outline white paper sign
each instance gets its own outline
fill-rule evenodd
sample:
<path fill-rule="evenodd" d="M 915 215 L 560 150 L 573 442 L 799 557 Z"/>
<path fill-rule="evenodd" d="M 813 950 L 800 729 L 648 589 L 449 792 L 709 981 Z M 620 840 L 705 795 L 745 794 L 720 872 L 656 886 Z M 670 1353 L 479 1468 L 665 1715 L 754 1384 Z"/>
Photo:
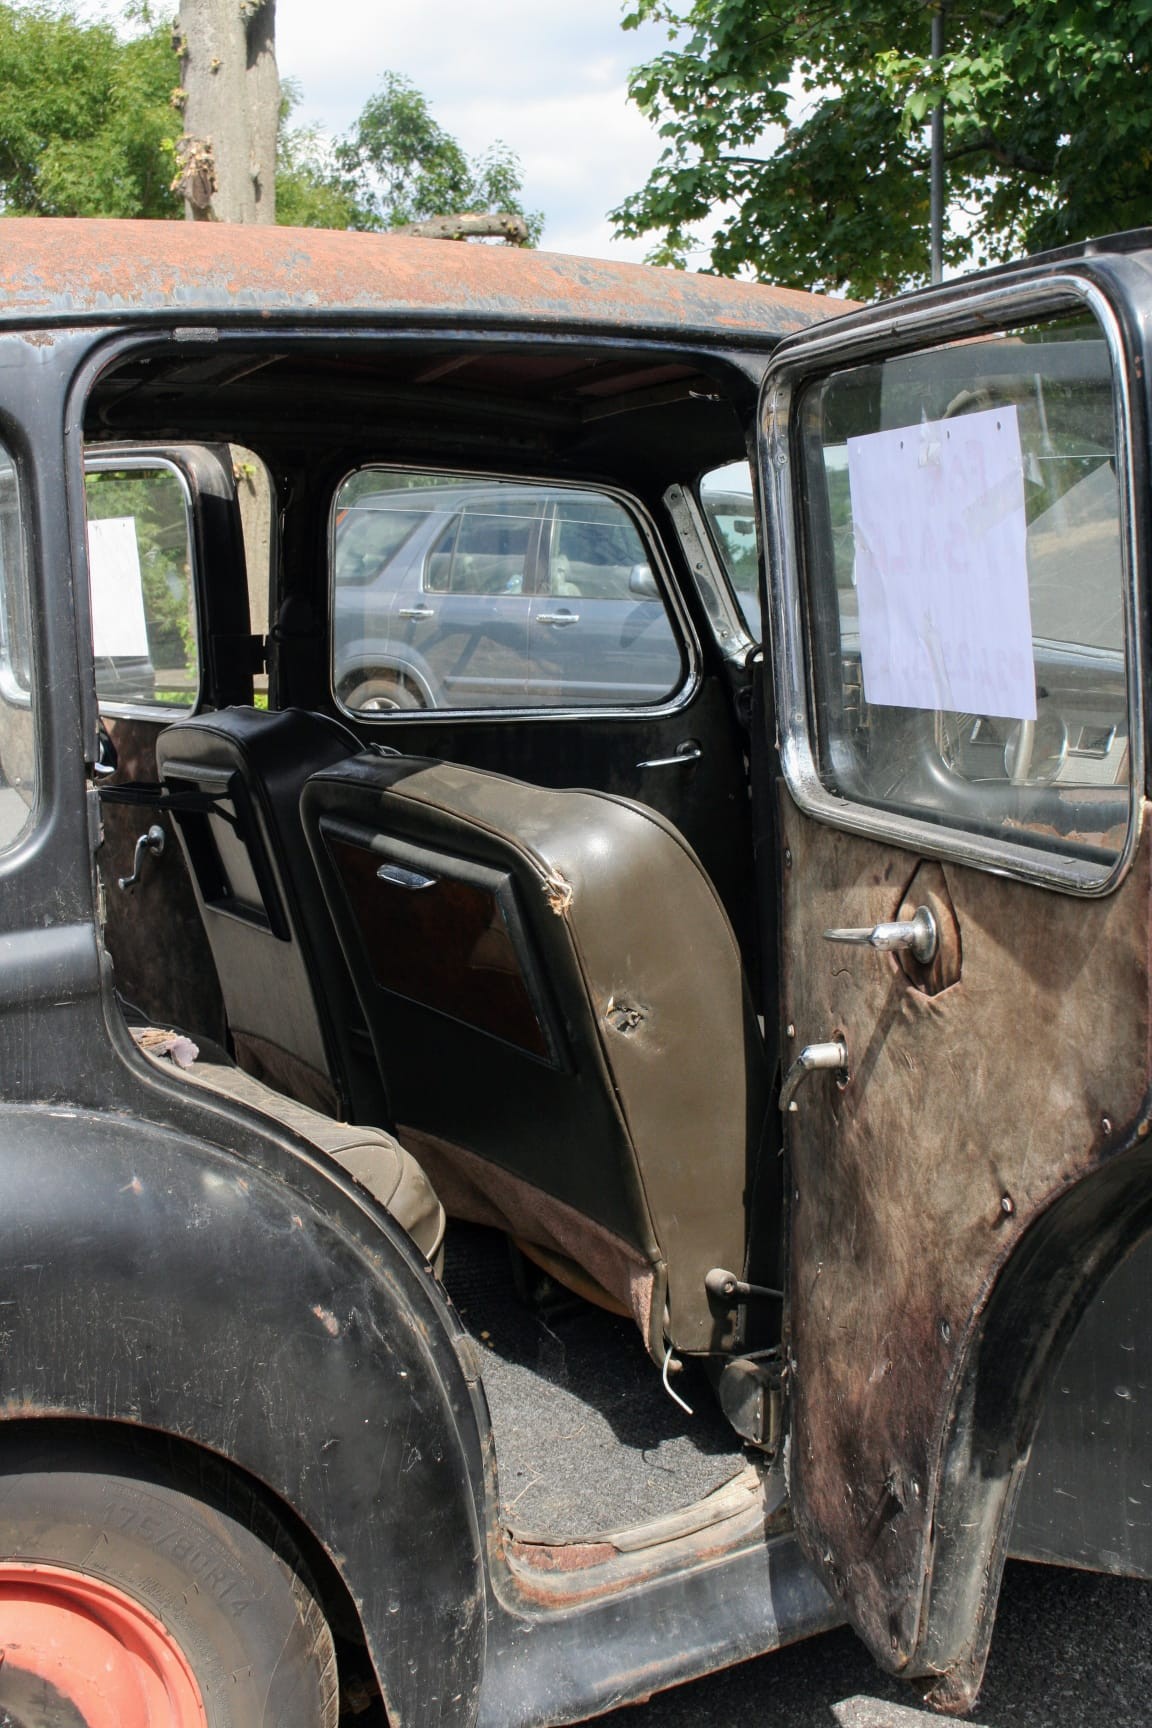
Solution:
<path fill-rule="evenodd" d="M 1022 456 L 1016 408 L 1009 406 L 847 439 L 864 694 L 869 703 L 1035 720 L 1036 696 L 1028 581 Z"/>
<path fill-rule="evenodd" d="M 141 572 L 135 522 L 133 516 L 90 521 L 88 525 L 88 546 L 94 653 L 96 657 L 148 657 L 149 651 L 143 599 Z"/>

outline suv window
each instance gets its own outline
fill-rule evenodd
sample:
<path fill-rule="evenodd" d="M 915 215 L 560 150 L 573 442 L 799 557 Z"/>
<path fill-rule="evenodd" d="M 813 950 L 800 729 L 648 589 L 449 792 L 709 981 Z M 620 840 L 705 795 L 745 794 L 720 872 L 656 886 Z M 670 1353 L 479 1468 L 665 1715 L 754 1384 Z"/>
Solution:
<path fill-rule="evenodd" d="M 681 643 L 661 593 L 640 527 L 621 501 L 598 492 L 521 482 L 366 469 L 349 478 L 336 496 L 332 542 L 333 684 L 338 700 L 354 713 L 423 707 L 443 709 L 618 707 L 662 703 L 680 687 L 686 665 Z"/>
<path fill-rule="evenodd" d="M 7 450 L 0 445 L 0 852 L 12 847 L 28 828 L 36 805 L 37 774 L 29 603 L 22 513 L 17 472 Z"/>
<path fill-rule="evenodd" d="M 193 707 L 198 690 L 199 666 L 192 568 L 191 518 L 185 484 L 176 467 L 154 459 L 89 458 L 85 479 L 93 639 L 97 693 L 102 706 Z"/>
<path fill-rule="evenodd" d="M 1124 847 L 1131 811 L 1124 575 L 1112 373 L 1107 342 L 1092 316 L 1085 312 L 845 369 L 807 387 L 802 404 L 804 531 L 819 771 L 827 790 L 860 804 L 1095 862 L 1102 881 Z"/>

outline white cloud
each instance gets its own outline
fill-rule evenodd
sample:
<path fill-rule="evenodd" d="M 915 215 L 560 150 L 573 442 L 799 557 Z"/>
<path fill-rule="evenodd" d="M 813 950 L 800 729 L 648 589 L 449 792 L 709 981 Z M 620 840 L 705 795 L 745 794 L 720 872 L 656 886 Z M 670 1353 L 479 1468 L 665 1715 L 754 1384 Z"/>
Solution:
<path fill-rule="evenodd" d="M 606 212 L 643 184 L 661 149 L 654 130 L 626 100 L 627 70 L 661 48 L 664 34 L 651 26 L 637 33 L 620 30 L 620 0 L 581 0 L 577 7 L 550 0 L 485 0 L 483 7 L 460 0 L 426 0 L 414 7 L 383 7 L 375 0 L 277 0 L 277 53 L 281 74 L 297 81 L 304 97 L 296 118 L 336 133 L 348 129 L 387 69 L 410 77 L 428 98 L 437 119 L 473 154 L 498 138 L 515 150 L 524 166 L 526 204 L 546 212 L 544 246 L 558 250 L 585 250 L 596 256 L 641 257 L 646 244 L 613 241 Z"/>

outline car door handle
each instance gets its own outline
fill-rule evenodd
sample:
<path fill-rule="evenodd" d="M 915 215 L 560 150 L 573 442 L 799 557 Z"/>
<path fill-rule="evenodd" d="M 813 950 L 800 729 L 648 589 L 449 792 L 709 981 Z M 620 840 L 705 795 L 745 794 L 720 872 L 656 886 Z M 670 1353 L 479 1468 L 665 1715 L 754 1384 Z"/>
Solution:
<path fill-rule="evenodd" d="M 684 765 L 702 758 L 702 749 L 698 742 L 690 739 L 685 741 L 678 746 L 674 754 L 665 757 L 643 760 L 636 764 L 638 769 L 648 769 Z"/>
<path fill-rule="evenodd" d="M 414 620 L 432 619 L 435 615 L 435 609 L 424 606 L 398 608 L 398 616 L 403 619 Z"/>
<path fill-rule="evenodd" d="M 881 923 L 871 927 L 826 929 L 823 934 L 825 940 L 853 945 L 868 946 L 880 951 L 909 950 L 915 959 L 924 965 L 929 965 L 935 956 L 939 941 L 939 934 L 936 920 L 928 907 L 920 906 L 910 920 Z"/>
<path fill-rule="evenodd" d="M 558 613 L 542 613 L 537 615 L 537 623 L 556 627 L 564 627 L 574 625 L 579 622 L 580 615 L 569 612 L 562 612 Z"/>

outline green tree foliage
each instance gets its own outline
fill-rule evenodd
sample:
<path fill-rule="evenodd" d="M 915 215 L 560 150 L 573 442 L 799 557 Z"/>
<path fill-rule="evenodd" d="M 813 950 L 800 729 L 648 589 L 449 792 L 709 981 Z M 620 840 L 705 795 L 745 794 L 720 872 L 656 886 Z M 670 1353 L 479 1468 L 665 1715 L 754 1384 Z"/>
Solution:
<path fill-rule="evenodd" d="M 133 9 L 138 31 L 124 39 L 111 24 L 83 22 L 71 6 L 42 3 L 18 6 L 0 2 L 0 208 L 7 214 L 77 215 L 173 217 L 183 212 L 171 189 L 175 141 L 181 131 L 181 118 L 172 100 L 179 73 L 168 24 L 155 26 L 145 6 Z"/>
<path fill-rule="evenodd" d="M 439 215 L 499 210 L 524 216 L 534 245 L 543 227 L 543 213 L 524 210 L 521 166 L 515 153 L 498 141 L 476 158 L 469 158 L 460 145 L 433 117 L 425 97 L 406 77 L 388 72 L 349 133 L 335 145 L 334 164 L 339 183 L 351 192 L 358 215 L 355 226 L 386 230 Z"/>
<path fill-rule="evenodd" d="M 82 19 L 77 0 L 0 0 L 0 212 L 12 214 L 181 218 L 182 200 L 172 190 L 176 141 L 181 133 L 179 66 L 170 22 L 158 25 L 149 0 L 135 0 L 123 9 L 128 31 Z M 388 73 L 348 134 L 331 144 L 316 127 L 293 127 L 290 120 L 301 95 L 291 81 L 284 81 L 277 165 L 277 221 L 285 225 L 383 230 L 433 216 L 476 211 L 504 211 L 525 216 L 534 245 L 543 226 L 543 214 L 524 210 L 521 165 L 514 152 L 498 142 L 474 159 L 436 122 L 422 93 L 403 77 Z"/>
<path fill-rule="evenodd" d="M 655 260 L 682 264 L 700 247 L 699 228 L 714 225 L 703 245 L 717 274 L 752 273 L 782 283 L 873 296 L 925 278 L 928 270 L 928 115 L 943 97 L 950 220 L 944 255 L 950 265 L 991 261 L 1152 221 L 1152 0 L 944 0 L 945 57 L 935 66 L 929 57 L 932 0 L 816 0 L 796 8 L 774 0 L 635 0 L 624 27 L 655 19 L 669 28 L 670 49 L 632 73 L 631 94 L 667 143 L 648 184 L 612 213 L 621 236 L 656 235 Z"/>

